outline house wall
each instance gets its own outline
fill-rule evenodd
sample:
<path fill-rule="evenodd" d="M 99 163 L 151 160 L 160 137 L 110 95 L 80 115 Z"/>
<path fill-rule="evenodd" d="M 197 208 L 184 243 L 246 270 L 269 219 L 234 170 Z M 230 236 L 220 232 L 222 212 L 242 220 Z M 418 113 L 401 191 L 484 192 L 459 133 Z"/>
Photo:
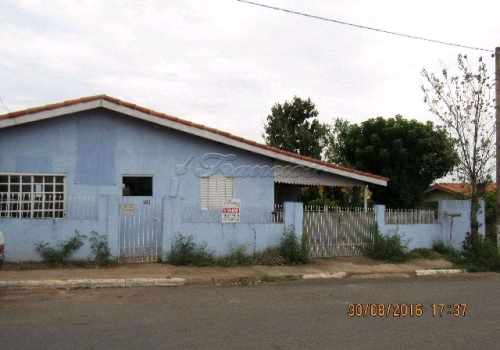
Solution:
<path fill-rule="evenodd" d="M 200 201 L 200 178 L 196 174 L 197 169 L 208 172 L 200 166 L 201 157 L 210 151 L 224 155 L 235 154 L 237 159 L 230 161 L 233 168 L 243 165 L 256 165 L 273 167 L 274 163 L 271 159 L 194 136 L 104 109 L 97 109 L 3 129 L 0 129 L 0 172 L 43 173 L 61 173 L 67 175 L 67 195 L 122 195 L 122 175 L 153 175 L 153 196 L 160 197 L 167 196 L 175 177 L 179 178 L 179 189 L 171 192 L 175 197 L 194 202 Z M 274 203 L 274 181 L 272 177 L 254 177 L 235 178 L 235 197 L 248 204 L 258 203 L 269 204 Z M 179 176 L 176 173 L 176 165 L 184 163 L 191 155 L 195 156 L 187 166 L 187 173 Z M 212 159 L 206 162 L 213 165 L 218 160 Z"/>
<path fill-rule="evenodd" d="M 376 213 L 376 219 L 380 232 L 385 235 L 392 235 L 397 234 L 401 235 L 403 239 L 408 240 L 408 246 L 410 250 L 417 248 L 432 248 L 433 244 L 436 239 L 442 240 L 442 243 L 449 244 L 457 249 L 461 249 L 461 245 L 467 232 L 470 232 L 470 201 L 466 200 L 442 200 L 438 202 L 438 224 L 391 225 L 385 224 L 385 205 L 379 205 L 373 206 Z M 478 212 L 477 218 L 480 224 L 479 233 L 485 235 L 485 213 L 483 209 Z M 481 209 L 486 207 L 484 201 L 480 201 Z M 450 214 L 461 215 L 453 217 L 453 228 L 451 225 L 452 219 Z"/>
<path fill-rule="evenodd" d="M 175 203 L 188 202 L 201 204 L 201 175 L 211 171 L 203 166 L 214 166 L 218 158 L 201 159 L 208 153 L 224 155 L 235 154 L 226 164 L 226 171 L 242 166 L 260 166 L 268 169 L 274 167 L 274 161 L 269 158 L 147 122 L 104 109 L 91 110 L 7 128 L 0 129 L 0 173 L 54 173 L 66 175 L 66 197 L 92 196 L 99 199 L 99 217 L 92 220 L 0 218 L 0 231 L 4 232 L 7 246 L 6 259 L 10 261 L 39 260 L 33 245 L 43 240 L 53 246 L 59 241 L 70 238 L 76 229 L 87 236 L 92 230 L 107 235 L 113 255 L 118 253 L 118 204 L 122 194 L 122 175 L 153 175 L 153 196 L 161 199 L 164 210 L 175 210 Z M 239 224 L 183 223 L 171 227 L 172 214 L 167 211 L 164 221 L 163 252 L 168 252 L 174 234 L 178 231 L 185 235 L 193 234 L 219 253 L 227 253 L 228 241 L 233 240 L 236 245 L 250 242 L 258 249 L 279 243 L 284 224 Z M 271 171 L 270 176 L 242 176 L 236 172 L 234 191 L 234 197 L 240 199 L 242 204 L 274 205 L 274 181 Z M 90 252 L 87 244 L 75 254 L 75 258 L 86 258 Z M 176 172 L 176 165 L 184 163 L 193 156 L 186 168 L 186 173 Z"/>

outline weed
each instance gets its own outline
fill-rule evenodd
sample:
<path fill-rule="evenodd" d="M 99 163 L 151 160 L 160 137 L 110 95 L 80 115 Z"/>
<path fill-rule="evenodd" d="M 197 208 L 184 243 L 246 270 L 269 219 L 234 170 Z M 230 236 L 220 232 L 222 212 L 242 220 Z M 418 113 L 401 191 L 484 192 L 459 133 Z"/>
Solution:
<path fill-rule="evenodd" d="M 108 245 L 107 235 L 101 235 L 95 231 L 91 232 L 92 237 L 89 238 L 90 247 L 92 252 L 93 259 L 97 266 L 108 266 L 114 264 L 117 260 L 112 257 L 111 252 Z"/>
<path fill-rule="evenodd" d="M 193 241 L 193 236 L 186 237 L 178 233 L 174 238 L 174 243 L 170 253 L 166 257 L 166 262 L 173 265 L 196 266 L 208 266 L 213 265 L 213 252 L 209 251 L 206 243 L 198 244 Z"/>
<path fill-rule="evenodd" d="M 280 266 L 285 264 L 285 260 L 281 254 L 281 247 L 269 247 L 264 250 L 255 254 L 253 259 L 255 264 L 261 265 L 276 266 Z"/>
<path fill-rule="evenodd" d="M 295 233 L 294 227 L 292 226 L 284 227 L 283 236 L 281 239 L 280 251 L 283 258 L 286 264 L 294 265 L 301 264 L 307 264 L 309 259 L 309 255 L 308 238 L 307 234 L 303 234 L 300 241 L 299 240 Z"/>
<path fill-rule="evenodd" d="M 476 244 L 473 244 L 472 235 L 468 232 L 466 235 L 465 239 L 462 243 L 461 260 L 459 264 L 471 272 L 488 271 L 500 271 L 500 255 L 497 248 L 490 240 L 479 234 Z"/>
<path fill-rule="evenodd" d="M 388 262 L 400 263 L 410 260 L 410 256 L 408 250 L 408 241 L 403 239 L 397 232 L 391 236 L 382 235 L 378 229 L 378 225 L 374 225 L 372 231 L 374 238 L 365 242 L 364 246 L 361 247 L 361 252 L 365 255 L 371 258 Z"/>
<path fill-rule="evenodd" d="M 432 250 L 446 257 L 446 259 L 454 263 L 460 263 L 461 259 L 461 252 L 458 250 L 449 245 L 447 245 L 440 239 L 435 239 L 433 243 Z"/>
<path fill-rule="evenodd" d="M 75 231 L 75 235 L 71 238 L 65 241 L 59 241 L 57 244 L 57 248 L 50 247 L 49 243 L 42 241 L 35 244 L 35 251 L 41 255 L 42 260 L 52 265 L 60 264 L 67 260 L 70 256 L 84 244 L 83 240 L 88 237 L 80 234 L 76 229 Z"/>
<path fill-rule="evenodd" d="M 173 265 L 194 266 L 219 266 L 224 267 L 254 265 L 286 265 L 307 264 L 309 251 L 308 242 L 308 236 L 304 234 L 300 242 L 293 231 L 293 227 L 284 230 L 284 234 L 279 247 L 269 247 L 264 250 L 251 255 L 247 253 L 249 244 L 245 244 L 237 245 L 233 242 L 229 242 L 229 254 L 221 256 L 214 256 L 214 252 L 207 249 L 207 243 L 195 243 L 192 235 L 187 237 L 177 233 L 175 236 L 171 252 L 166 257 L 165 262 Z"/>

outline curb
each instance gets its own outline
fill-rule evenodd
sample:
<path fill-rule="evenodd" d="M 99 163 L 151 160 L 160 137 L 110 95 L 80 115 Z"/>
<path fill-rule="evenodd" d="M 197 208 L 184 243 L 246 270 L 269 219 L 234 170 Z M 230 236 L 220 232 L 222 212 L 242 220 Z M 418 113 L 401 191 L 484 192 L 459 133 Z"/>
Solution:
<path fill-rule="evenodd" d="M 33 280 L 21 281 L 0 281 L 0 290 L 19 290 L 42 289 L 71 289 L 92 288 L 143 287 L 150 287 L 154 286 L 159 287 L 168 287 L 181 286 L 185 284 L 185 279 L 181 278 L 125 278 L 121 279 L 91 279 L 69 280 L 45 280 L 37 281 Z"/>
<path fill-rule="evenodd" d="M 342 279 L 347 277 L 347 273 L 345 272 L 336 272 L 334 273 L 326 273 L 308 274 L 302 275 L 302 279 Z"/>
<path fill-rule="evenodd" d="M 442 274 L 452 274 L 465 273 L 466 271 L 467 270 L 459 269 L 439 269 L 435 270 L 415 270 L 415 276 L 426 276 Z"/>
<path fill-rule="evenodd" d="M 201 278 L 197 279 L 173 278 L 130 278 L 108 279 L 80 279 L 68 280 L 64 279 L 54 280 L 36 280 L 14 281 L 0 281 L 0 290 L 24 290 L 47 289 L 77 289 L 118 288 L 143 287 L 170 287 L 190 285 L 211 285 L 215 286 L 228 285 L 253 284 L 261 282 L 261 279 L 257 277 L 242 277 L 238 278 Z M 388 273 L 350 273 L 344 272 L 322 273 L 295 275 L 295 280 L 332 279 L 365 278 L 400 277 L 413 277 L 465 273 L 467 270 L 457 269 L 437 269 L 433 270 L 425 270 L 403 271 Z"/>

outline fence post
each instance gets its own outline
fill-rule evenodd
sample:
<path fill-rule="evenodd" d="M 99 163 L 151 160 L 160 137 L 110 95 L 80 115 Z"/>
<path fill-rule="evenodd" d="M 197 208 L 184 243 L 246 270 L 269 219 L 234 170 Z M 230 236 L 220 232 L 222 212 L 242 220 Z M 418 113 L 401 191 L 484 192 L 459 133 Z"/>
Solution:
<path fill-rule="evenodd" d="M 296 237 L 301 238 L 303 231 L 303 203 L 299 202 L 284 202 L 284 216 L 283 220 L 285 227 L 293 225 L 295 232 Z"/>
<path fill-rule="evenodd" d="M 106 231 L 108 242 L 108 247 L 112 255 L 119 258 L 119 201 L 118 196 L 114 195 L 108 195 L 107 198 L 107 215 L 106 219 L 102 219 L 107 221 L 107 227 Z M 99 222 L 101 219 L 101 200 L 99 200 Z"/>
<path fill-rule="evenodd" d="M 385 205 L 375 205 L 374 204 L 373 209 L 375 213 L 375 221 L 377 224 L 378 229 L 380 233 L 386 232 L 385 231 Z"/>

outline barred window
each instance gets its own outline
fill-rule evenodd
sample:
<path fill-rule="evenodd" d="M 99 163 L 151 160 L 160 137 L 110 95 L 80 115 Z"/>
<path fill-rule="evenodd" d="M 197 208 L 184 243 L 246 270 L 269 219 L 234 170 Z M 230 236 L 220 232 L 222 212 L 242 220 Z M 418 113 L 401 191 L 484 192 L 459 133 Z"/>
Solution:
<path fill-rule="evenodd" d="M 63 218 L 65 210 L 65 194 L 66 176 L 57 174 L 0 174 L 0 217 L 23 218 Z"/>
<path fill-rule="evenodd" d="M 208 177 L 201 177 L 201 206 L 202 210 L 220 209 L 223 205 L 225 199 L 234 199 L 234 178 L 230 177 L 220 176 L 212 176 Z"/>

